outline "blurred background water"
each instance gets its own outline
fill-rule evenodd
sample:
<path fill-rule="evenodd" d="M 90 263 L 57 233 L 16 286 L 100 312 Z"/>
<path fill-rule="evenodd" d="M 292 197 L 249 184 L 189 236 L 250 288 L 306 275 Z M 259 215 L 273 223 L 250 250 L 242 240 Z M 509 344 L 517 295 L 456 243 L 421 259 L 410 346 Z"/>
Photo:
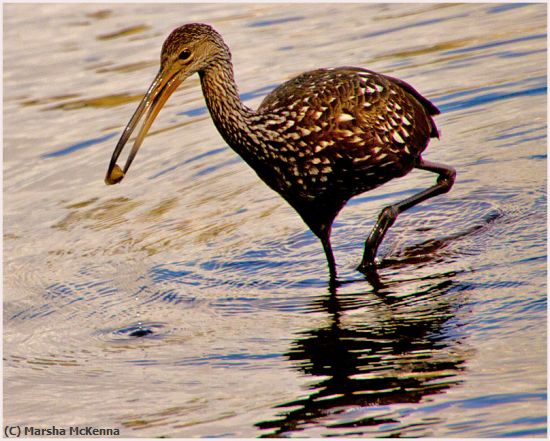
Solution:
<path fill-rule="evenodd" d="M 119 428 L 123 436 L 378 436 L 485 437 L 546 435 L 546 177 L 547 5 L 537 4 L 4 4 L 4 312 L 4 423 L 39 427 L 81 425 Z M 380 247 L 382 287 L 375 289 L 356 270 L 364 241 L 382 207 L 432 185 L 435 176 L 419 171 L 352 200 L 337 219 L 332 236 L 342 285 L 330 294 L 325 258 L 320 244 L 295 213 L 224 144 L 206 112 L 197 77 L 191 78 L 177 91 L 160 114 L 124 183 L 110 188 L 102 183 L 117 138 L 157 70 L 161 43 L 174 27 L 193 21 L 210 23 L 221 32 L 232 50 L 236 76 L 243 99 L 254 108 L 271 89 L 300 72 L 318 67 L 356 64 L 409 81 L 443 111 L 436 119 L 443 136 L 432 143 L 423 157 L 455 166 L 459 175 L 452 191 L 418 206 L 400 217 Z"/>

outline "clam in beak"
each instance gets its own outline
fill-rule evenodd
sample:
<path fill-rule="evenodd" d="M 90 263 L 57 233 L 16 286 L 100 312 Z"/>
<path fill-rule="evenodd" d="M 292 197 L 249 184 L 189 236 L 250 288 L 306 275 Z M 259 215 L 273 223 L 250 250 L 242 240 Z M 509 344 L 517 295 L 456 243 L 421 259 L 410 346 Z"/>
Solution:
<path fill-rule="evenodd" d="M 127 125 L 113 152 L 105 179 L 106 185 L 112 185 L 118 183 L 123 179 L 139 149 L 148 131 L 159 112 L 172 93 L 176 90 L 183 80 L 176 72 L 161 69 L 155 78 Z M 144 114 L 146 115 L 123 169 L 116 163 L 123 149 Z"/>

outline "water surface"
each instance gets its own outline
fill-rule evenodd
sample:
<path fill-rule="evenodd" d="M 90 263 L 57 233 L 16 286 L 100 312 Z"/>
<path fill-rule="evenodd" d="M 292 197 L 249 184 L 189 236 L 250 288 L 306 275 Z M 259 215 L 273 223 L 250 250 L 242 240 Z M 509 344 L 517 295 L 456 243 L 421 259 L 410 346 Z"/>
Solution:
<path fill-rule="evenodd" d="M 81 425 L 119 428 L 123 436 L 388 436 L 481 437 L 546 436 L 546 4 L 256 4 L 234 5 L 200 4 L 6 4 L 4 16 L 4 424 L 43 427 Z M 364 242 L 381 208 L 432 185 L 436 177 L 420 170 L 352 200 L 334 223 L 333 242 L 342 286 L 330 291 L 323 248 L 294 212 L 227 147 L 208 118 L 197 77 L 189 79 L 163 108 L 123 184 L 109 188 L 102 181 L 116 140 L 156 72 L 162 41 L 174 27 L 195 20 L 215 25 L 230 45 L 242 98 L 255 107 L 272 88 L 300 72 L 322 66 L 358 65 L 399 77 L 412 84 L 443 111 L 436 120 L 443 136 L 430 144 L 424 158 L 455 166 L 459 175 L 452 192 L 425 202 L 400 217 L 381 246 L 380 286 L 374 288 L 356 269 Z"/>

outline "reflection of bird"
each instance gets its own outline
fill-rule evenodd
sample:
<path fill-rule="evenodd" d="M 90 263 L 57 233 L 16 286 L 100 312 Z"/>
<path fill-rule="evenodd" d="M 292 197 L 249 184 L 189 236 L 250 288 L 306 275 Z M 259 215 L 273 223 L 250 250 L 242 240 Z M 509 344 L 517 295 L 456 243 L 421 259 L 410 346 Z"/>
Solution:
<path fill-rule="evenodd" d="M 363 259 L 358 269 L 365 271 L 373 267 L 378 246 L 399 213 L 426 199 L 447 192 L 454 182 L 455 171 L 450 167 L 425 161 L 420 157 L 431 137 L 438 137 L 438 132 L 432 116 L 440 113 L 436 107 L 405 82 L 367 70 L 351 67 L 320 69 L 304 73 L 278 87 L 267 96 L 256 111 L 246 107 L 240 100 L 234 78 L 230 52 L 220 35 L 210 26 L 203 24 L 188 24 L 174 30 L 163 44 L 160 70 L 124 131 L 113 153 L 106 177 L 106 184 L 115 184 L 124 177 L 150 126 L 166 100 L 186 78 L 195 73 L 199 74 L 205 99 L 214 123 L 225 140 L 255 171 L 268 186 L 277 192 L 296 210 L 323 245 L 332 278 L 336 276 L 335 262 L 330 243 L 331 226 L 337 214 L 351 197 L 372 189 L 396 177 L 402 177 L 414 167 L 439 174 L 437 184 L 403 201 L 382 210 L 377 223 L 366 241 Z M 144 113 L 145 118 L 123 170 L 115 162 Z"/>
<path fill-rule="evenodd" d="M 283 354 L 290 362 L 290 366 L 308 379 L 308 391 L 300 390 L 297 396 L 273 406 L 274 417 L 254 424 L 262 431 L 260 437 L 273 438 L 306 437 L 310 435 L 340 437 L 351 436 L 363 438 L 421 436 L 424 429 L 429 433 L 430 421 L 413 424 L 414 416 L 402 412 L 402 404 L 426 402 L 428 397 L 446 392 L 462 382 L 461 375 L 471 351 L 460 333 L 448 330 L 461 327 L 456 314 L 462 303 L 455 303 L 449 294 L 456 286 L 450 274 L 440 274 L 434 280 L 433 275 L 418 279 L 416 287 L 422 291 L 409 291 L 416 285 L 394 283 L 387 289 L 339 295 L 336 287 L 329 288 L 330 295 L 322 294 L 302 309 L 302 313 L 324 317 L 317 327 L 297 333 L 288 351 Z M 363 317 L 375 311 L 376 320 L 355 320 L 350 317 Z"/>

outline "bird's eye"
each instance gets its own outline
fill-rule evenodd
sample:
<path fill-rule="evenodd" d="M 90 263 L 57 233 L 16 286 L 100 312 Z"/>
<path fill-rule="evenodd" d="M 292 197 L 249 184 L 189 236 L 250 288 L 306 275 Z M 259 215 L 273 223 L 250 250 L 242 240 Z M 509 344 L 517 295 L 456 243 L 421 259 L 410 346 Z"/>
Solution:
<path fill-rule="evenodd" d="M 179 55 L 179 59 L 181 60 L 185 60 L 189 59 L 191 55 L 191 51 L 187 49 L 184 49 Z"/>

